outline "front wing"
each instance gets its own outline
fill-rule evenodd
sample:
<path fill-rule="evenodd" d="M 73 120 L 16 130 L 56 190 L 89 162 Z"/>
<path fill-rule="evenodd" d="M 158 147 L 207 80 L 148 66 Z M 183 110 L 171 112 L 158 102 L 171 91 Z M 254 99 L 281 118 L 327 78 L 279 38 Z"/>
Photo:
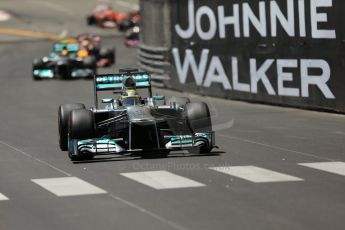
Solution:
<path fill-rule="evenodd" d="M 69 151 L 78 154 L 89 153 L 97 155 L 110 154 L 121 154 L 133 152 L 143 151 L 143 149 L 126 149 L 122 147 L 119 143 L 124 140 L 120 139 L 96 138 L 97 139 L 75 140 L 69 140 Z M 162 150 L 169 150 L 173 151 L 175 150 L 192 149 L 204 147 L 207 148 L 211 148 L 215 146 L 215 137 L 214 132 L 206 132 L 204 133 L 197 133 L 193 135 L 184 135 L 168 136 L 164 136 L 164 138 L 167 142 Z"/>
<path fill-rule="evenodd" d="M 33 70 L 33 77 L 36 78 L 45 79 L 49 79 L 54 78 L 61 75 L 61 74 L 56 72 L 54 69 L 55 68 L 43 68 L 41 69 L 37 69 Z M 73 68 L 70 72 L 70 76 L 66 76 L 64 77 L 78 78 L 93 77 L 95 73 L 95 72 L 93 69 L 89 68 Z"/>

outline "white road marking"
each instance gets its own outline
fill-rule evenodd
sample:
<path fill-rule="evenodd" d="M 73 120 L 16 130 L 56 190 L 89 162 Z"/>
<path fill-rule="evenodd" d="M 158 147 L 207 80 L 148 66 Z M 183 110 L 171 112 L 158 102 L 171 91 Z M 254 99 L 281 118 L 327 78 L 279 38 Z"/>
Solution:
<path fill-rule="evenodd" d="M 219 131 L 229 129 L 233 127 L 235 122 L 234 119 L 232 119 L 228 121 L 220 124 L 217 124 L 213 125 L 212 129 L 214 130 L 212 131 Z"/>
<path fill-rule="evenodd" d="M 109 194 L 112 199 L 113 197 L 113 199 L 129 206 L 139 211 L 152 217 L 153 218 L 158 220 L 178 230 L 188 230 L 187 228 L 177 223 L 167 219 L 161 216 L 146 209 L 140 206 L 122 198 L 112 194 Z"/>
<path fill-rule="evenodd" d="M 136 204 L 122 198 L 113 194 L 109 194 L 110 197 L 132 208 L 149 216 L 150 216 L 155 219 L 170 226 L 171 226 L 177 230 L 188 230 L 188 229 L 174 222 L 144 208 Z M 20 149 L 8 144 L 0 139 L 0 144 L 2 144 L 15 151 L 31 159 L 49 167 L 57 171 L 62 173 L 67 176 L 71 176 L 72 174 L 67 173 L 67 172 L 52 165 L 27 153 Z"/>
<path fill-rule="evenodd" d="M 113 194 L 110 194 L 110 197 L 137 210 L 148 215 L 157 220 L 167 224 L 173 227 L 178 230 L 186 230 L 188 229 L 184 227 L 159 215 L 148 210 L 129 201 L 117 196 Z M 27 153 L 20 149 L 8 144 L 0 139 L 0 144 L 2 144 L 15 151 L 25 156 L 51 168 L 57 171 L 62 173 L 67 176 L 71 176 L 72 174 L 67 173 L 67 172 L 52 165 Z"/>
<path fill-rule="evenodd" d="M 146 171 L 142 172 L 121 173 L 121 175 L 138 182 L 158 190 L 163 189 L 189 188 L 192 187 L 200 187 L 205 186 L 205 185 L 201 183 L 181 176 L 171 173 L 167 171 Z"/>
<path fill-rule="evenodd" d="M 334 134 L 341 135 L 345 135 L 345 132 L 339 131 L 335 131 Z"/>
<path fill-rule="evenodd" d="M 300 163 L 297 165 L 305 166 L 311 168 L 320 170 L 336 174 L 340 175 L 345 176 L 345 162 L 316 162 L 312 163 Z"/>
<path fill-rule="evenodd" d="M 31 155 L 18 148 L 15 147 L 1 140 L 0 139 L 0 144 L 4 145 L 13 150 L 31 159 L 40 163 L 57 171 L 67 176 L 71 176 L 72 175 L 66 172 L 61 169 L 60 169 L 45 161 Z"/>
<path fill-rule="evenodd" d="M 247 166 L 240 166 L 218 167 L 210 167 L 210 169 L 226 174 L 237 177 L 256 183 L 278 182 L 299 181 L 303 181 L 303 179 L 286 174 L 281 173 L 262 168 L 254 166 L 249 165 Z"/>
<path fill-rule="evenodd" d="M 104 190 L 91 184 L 76 177 L 61 177 L 59 178 L 50 178 L 36 179 L 32 179 L 32 181 L 47 190 L 60 197 L 69 196 L 87 195 L 98 194 L 104 194 L 108 192 Z"/>
<path fill-rule="evenodd" d="M 4 195 L 5 194 L 0 193 L 0 201 L 5 201 L 10 199 Z"/>

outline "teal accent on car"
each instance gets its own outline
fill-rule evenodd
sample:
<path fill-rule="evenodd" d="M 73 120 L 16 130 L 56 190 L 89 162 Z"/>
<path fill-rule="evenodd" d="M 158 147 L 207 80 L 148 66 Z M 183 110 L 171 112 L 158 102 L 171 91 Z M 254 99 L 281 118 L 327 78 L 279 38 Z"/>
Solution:
<path fill-rule="evenodd" d="M 153 95 L 153 100 L 165 100 L 165 96 L 159 95 L 155 95 L 154 97 Z"/>
<path fill-rule="evenodd" d="M 114 101 L 114 99 L 110 98 L 104 98 L 103 100 L 102 98 L 102 103 L 113 103 Z"/>
<path fill-rule="evenodd" d="M 38 69 L 40 70 L 34 70 L 33 73 L 35 76 L 50 78 L 53 78 L 54 76 L 54 74 L 52 70 L 50 69 Z"/>

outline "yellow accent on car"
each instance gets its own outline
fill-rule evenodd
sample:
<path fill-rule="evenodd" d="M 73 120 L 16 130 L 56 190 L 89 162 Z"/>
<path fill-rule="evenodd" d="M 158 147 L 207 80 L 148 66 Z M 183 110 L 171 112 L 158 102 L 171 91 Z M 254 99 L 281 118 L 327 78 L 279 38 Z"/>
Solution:
<path fill-rule="evenodd" d="M 77 39 L 73 38 L 66 38 L 59 41 L 61 44 L 70 44 L 79 43 Z"/>
<path fill-rule="evenodd" d="M 87 57 L 89 54 L 87 50 L 79 50 L 77 54 L 79 56 L 77 57 L 83 58 Z"/>
<path fill-rule="evenodd" d="M 132 89 L 130 90 L 126 90 L 125 95 L 122 96 L 122 98 L 140 98 L 140 94 L 139 96 L 136 90 L 132 90 Z"/>

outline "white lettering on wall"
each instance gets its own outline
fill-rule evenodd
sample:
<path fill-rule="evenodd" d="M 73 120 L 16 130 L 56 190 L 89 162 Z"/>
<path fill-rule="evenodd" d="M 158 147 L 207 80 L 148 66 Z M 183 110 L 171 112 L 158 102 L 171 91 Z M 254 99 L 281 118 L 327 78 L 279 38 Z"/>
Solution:
<path fill-rule="evenodd" d="M 257 93 L 258 91 L 257 86 L 259 81 L 261 81 L 265 87 L 269 95 L 276 95 L 276 94 L 269 80 L 268 79 L 266 72 L 270 67 L 273 63 L 274 61 L 273 59 L 269 59 L 265 61 L 259 69 L 257 69 L 257 63 L 256 59 L 250 59 L 250 65 L 251 85 L 251 92 L 253 93 Z"/>
<path fill-rule="evenodd" d="M 224 16 L 224 6 L 218 6 L 218 12 L 219 32 L 219 37 L 221 38 L 225 38 L 226 36 L 226 25 L 233 25 L 234 29 L 234 35 L 237 39 L 238 38 L 241 36 L 240 33 L 240 29 L 239 10 L 239 6 L 238 4 L 234 4 L 233 7 L 233 16 Z"/>
<path fill-rule="evenodd" d="M 232 71 L 233 85 L 234 90 L 245 92 L 250 92 L 250 86 L 249 84 L 241 83 L 239 81 L 238 64 L 238 59 L 236 57 L 232 57 L 231 60 Z"/>
<path fill-rule="evenodd" d="M 189 67 L 191 67 L 195 81 L 197 85 L 202 85 L 202 82 L 204 77 L 207 64 L 208 57 L 209 51 L 208 49 L 203 49 L 202 51 L 200 60 L 199 65 L 197 65 L 192 50 L 187 49 L 186 52 L 184 60 L 182 65 L 180 58 L 179 51 L 176 47 L 172 50 L 178 77 L 179 75 L 179 80 L 181 84 L 185 84 L 188 74 Z"/>
<path fill-rule="evenodd" d="M 336 39 L 336 31 L 331 29 L 319 29 L 321 22 L 325 28 L 328 22 L 328 16 L 326 12 L 321 12 L 324 8 L 333 6 L 333 0 L 310 0 L 310 8 L 306 9 L 305 0 L 298 0 L 296 5 L 293 0 L 286 0 L 286 10 L 282 10 L 279 4 L 281 1 L 272 0 L 270 1 L 253 1 L 240 3 L 235 3 L 227 7 L 220 5 L 215 9 L 212 9 L 208 6 L 201 6 L 195 10 L 194 0 L 188 0 L 187 11 L 188 25 L 186 30 L 176 23 L 175 30 L 178 36 L 183 39 L 189 39 L 195 35 L 204 40 L 209 40 L 213 39 L 217 36 L 222 39 L 226 39 L 226 34 L 233 34 L 232 36 L 236 38 L 246 37 L 247 38 L 251 36 L 253 32 L 252 30 L 256 30 L 261 37 L 266 37 L 270 36 L 275 37 L 280 36 L 278 26 L 281 26 L 285 32 L 290 37 L 307 37 L 306 21 L 310 22 L 311 26 L 309 37 L 319 39 Z M 208 29 L 202 27 L 202 18 L 206 17 L 210 24 Z M 227 33 L 227 30 L 233 30 L 233 33 Z M 258 4 L 256 8 L 252 7 L 254 4 Z M 226 15 L 226 12 L 230 12 L 230 15 Z M 295 8 L 299 8 L 296 10 L 297 16 L 295 13 Z M 298 23 L 298 28 L 294 25 Z M 268 23 L 266 18 L 270 20 Z"/>
<path fill-rule="evenodd" d="M 210 56 L 208 48 L 201 51 L 200 61 L 197 63 L 192 50 L 188 49 L 185 52 L 185 56 L 182 62 L 178 48 L 173 48 L 172 52 L 178 77 L 181 84 L 185 84 L 188 78 L 194 79 L 197 86 L 210 87 L 213 83 L 221 84 L 225 90 L 231 90 L 256 94 L 258 93 L 258 84 L 261 83 L 269 95 L 287 96 L 296 97 L 309 97 L 309 86 L 318 87 L 323 94 L 328 99 L 336 99 L 327 84 L 330 78 L 331 73 L 329 64 L 325 60 L 313 59 L 267 59 L 258 67 L 256 59 L 252 58 L 249 60 L 250 76 L 250 82 L 246 83 L 240 82 L 238 68 L 238 57 L 231 57 L 231 76 L 227 76 L 226 72 L 222 63 L 218 56 Z M 287 71 L 286 68 L 300 68 L 299 75 L 300 81 L 294 79 L 293 73 Z M 276 62 L 276 73 L 272 74 L 271 78 L 268 78 L 267 73 L 274 65 Z M 313 69 L 317 69 L 321 71 L 321 75 L 312 75 L 308 73 Z M 277 86 L 277 90 L 274 89 L 270 81 L 275 81 L 272 76 L 276 76 Z M 287 87 L 285 83 L 289 83 L 296 87 Z M 229 82 L 232 77 L 233 89 Z M 297 81 L 302 84 L 297 85 Z"/>
<path fill-rule="evenodd" d="M 328 63 L 324 60 L 302 59 L 301 62 L 301 83 L 302 97 L 309 97 L 309 86 L 312 85 L 316 85 L 321 91 L 326 98 L 331 99 L 335 99 L 335 97 L 329 88 L 327 84 L 327 83 L 330 78 L 330 67 Z M 322 70 L 322 74 L 318 76 L 313 75 L 309 75 L 309 69 L 316 69 L 314 68 Z"/>
<path fill-rule="evenodd" d="M 186 39 L 191 38 L 195 32 L 195 28 L 194 13 L 194 0 L 188 0 L 188 19 L 189 25 L 187 29 L 185 30 L 182 29 L 180 25 L 175 25 L 175 28 L 176 32 L 181 38 Z"/>
<path fill-rule="evenodd" d="M 211 60 L 209 68 L 207 72 L 204 84 L 205 87 L 210 87 L 213 82 L 220 83 L 222 84 L 224 89 L 227 90 L 231 89 L 231 86 L 223 67 L 223 66 L 219 58 L 220 57 L 213 56 Z"/>
<path fill-rule="evenodd" d="M 298 66 L 298 61 L 296 60 L 291 59 L 288 59 L 284 60 L 277 60 L 277 74 L 278 80 L 277 78 L 278 88 L 278 94 L 282 96 L 289 96 L 298 97 L 300 96 L 299 89 L 297 88 L 289 88 L 285 86 L 284 87 L 284 82 L 293 81 L 293 77 L 292 73 L 290 73 L 284 72 L 284 68 L 297 68 Z"/>
<path fill-rule="evenodd" d="M 336 38 L 336 35 L 335 30 L 324 30 L 318 29 L 318 26 L 319 22 L 327 22 L 327 14 L 325 13 L 318 13 L 318 8 L 323 7 L 331 7 L 332 5 L 332 0 L 311 0 L 310 5 L 311 3 L 311 15 L 312 21 L 311 19 L 312 37 L 315 38 L 325 38 L 332 39 Z"/>
<path fill-rule="evenodd" d="M 279 21 L 281 25 L 286 32 L 289 36 L 294 37 L 295 35 L 294 11 L 294 1 L 289 0 L 291 1 L 287 1 L 287 16 L 286 18 L 280 9 L 276 1 L 270 1 L 271 22 L 271 33 L 272 37 L 276 37 L 277 35 L 277 21 Z"/>
<path fill-rule="evenodd" d="M 217 25 L 216 18 L 213 12 L 210 8 L 206 6 L 203 6 L 198 9 L 198 10 L 195 17 L 196 17 L 196 30 L 199 35 L 201 39 L 206 40 L 210 40 L 215 36 L 217 29 Z M 207 16 L 209 23 L 210 23 L 208 31 L 203 31 L 201 18 L 203 17 L 201 16 Z"/>
<path fill-rule="evenodd" d="M 243 3 L 243 21 L 244 33 L 244 37 L 249 37 L 250 35 L 250 30 L 249 21 L 252 24 L 262 37 L 266 37 L 267 35 L 266 19 L 266 15 L 265 2 L 260 1 L 262 2 L 259 2 L 259 18 L 255 15 L 248 3 Z"/>
<path fill-rule="evenodd" d="M 299 32 L 301 37 L 306 37 L 306 30 L 305 13 L 305 4 L 304 0 L 298 0 L 298 4 L 299 20 Z"/>

